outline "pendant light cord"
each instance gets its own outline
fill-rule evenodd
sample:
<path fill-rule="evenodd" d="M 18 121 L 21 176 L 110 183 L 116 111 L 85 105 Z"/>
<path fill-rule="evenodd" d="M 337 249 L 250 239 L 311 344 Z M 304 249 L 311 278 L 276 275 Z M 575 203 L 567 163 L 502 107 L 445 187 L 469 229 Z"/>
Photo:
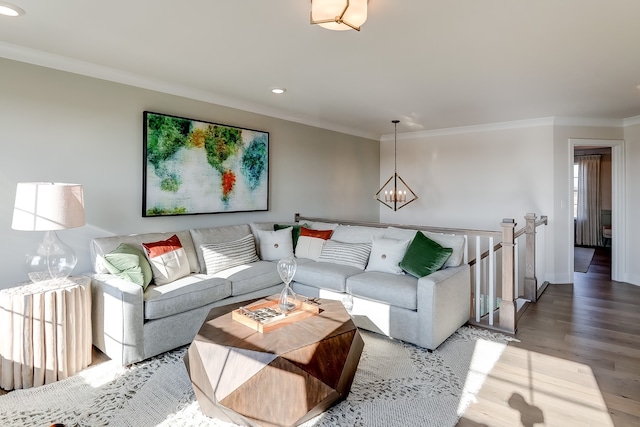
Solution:
<path fill-rule="evenodd" d="M 399 123 L 399 120 L 392 120 L 392 123 L 394 123 L 394 174 L 397 174 L 397 123 Z"/>

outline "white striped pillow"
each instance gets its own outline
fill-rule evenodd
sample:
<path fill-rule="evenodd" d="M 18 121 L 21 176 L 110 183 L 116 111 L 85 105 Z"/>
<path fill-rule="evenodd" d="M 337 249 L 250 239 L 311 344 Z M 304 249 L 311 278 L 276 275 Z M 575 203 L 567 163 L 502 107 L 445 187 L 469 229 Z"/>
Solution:
<path fill-rule="evenodd" d="M 340 264 L 353 266 L 364 270 L 367 264 L 371 250 L 372 244 L 370 243 L 345 243 L 332 240 L 327 240 L 324 245 L 318 261 L 321 262 L 331 262 Z"/>
<path fill-rule="evenodd" d="M 241 265 L 260 261 L 256 253 L 255 243 L 253 235 L 248 235 L 240 239 L 234 241 L 221 243 L 204 244 L 200 246 L 205 264 L 205 274 L 213 274 L 223 270 Z"/>

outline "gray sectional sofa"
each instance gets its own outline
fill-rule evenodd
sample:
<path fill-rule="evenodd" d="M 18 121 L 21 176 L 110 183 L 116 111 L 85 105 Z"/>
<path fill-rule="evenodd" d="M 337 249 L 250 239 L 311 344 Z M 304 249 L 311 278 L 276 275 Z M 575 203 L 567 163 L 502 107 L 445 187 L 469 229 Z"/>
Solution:
<path fill-rule="evenodd" d="M 95 272 L 92 276 L 92 316 L 94 345 L 121 365 L 131 364 L 191 342 L 211 308 L 279 293 L 283 286 L 276 267 L 276 260 L 288 252 L 297 254 L 297 270 L 291 287 L 303 296 L 350 300 L 353 304 L 352 314 L 357 326 L 431 349 L 435 348 L 469 319 L 470 267 L 462 262 L 461 237 L 447 235 L 429 236 L 444 246 L 455 246 L 454 252 L 442 269 L 419 279 L 410 275 L 373 271 L 362 265 L 354 266 L 349 260 L 351 247 L 356 252 L 369 244 L 369 254 L 375 253 L 375 239 L 410 240 L 417 231 L 395 228 L 357 227 L 323 223 L 304 223 L 306 228 L 318 230 L 332 229 L 332 236 L 323 246 L 337 249 L 332 253 L 328 249 L 314 254 L 293 247 L 290 227 L 274 231 L 274 223 L 258 223 L 170 232 L 96 238 L 90 243 Z M 155 281 L 163 284 L 152 283 L 145 287 L 128 280 L 128 274 L 116 274 L 106 266 L 109 255 L 125 244 L 143 249 L 142 244 L 167 240 L 174 235 L 179 238 L 182 264 L 189 264 L 185 276 L 166 282 L 159 280 L 157 268 L 172 267 L 169 262 L 153 265 Z M 240 252 L 226 250 L 248 239 L 256 252 L 244 262 L 226 268 L 225 264 Z M 216 252 L 224 252 L 223 258 Z M 348 263 L 341 257 L 346 255 Z"/>

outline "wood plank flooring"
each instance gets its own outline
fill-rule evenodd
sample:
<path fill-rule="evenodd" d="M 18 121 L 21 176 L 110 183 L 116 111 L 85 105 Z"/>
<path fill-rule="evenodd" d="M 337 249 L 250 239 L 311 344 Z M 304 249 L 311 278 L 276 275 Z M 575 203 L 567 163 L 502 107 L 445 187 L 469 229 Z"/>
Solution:
<path fill-rule="evenodd" d="M 574 285 L 549 285 L 537 304 L 531 304 L 520 319 L 515 337 L 519 341 L 509 344 L 483 385 L 476 402 L 467 409 L 457 426 L 640 426 L 640 287 L 611 281 L 609 248 L 598 248 L 587 273 L 574 273 Z"/>

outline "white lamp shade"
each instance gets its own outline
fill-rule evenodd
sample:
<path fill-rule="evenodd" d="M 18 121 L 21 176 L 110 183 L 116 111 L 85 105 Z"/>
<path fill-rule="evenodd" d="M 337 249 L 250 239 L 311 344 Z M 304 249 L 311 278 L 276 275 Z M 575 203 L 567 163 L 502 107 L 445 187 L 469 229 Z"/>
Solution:
<path fill-rule="evenodd" d="M 17 188 L 13 215 L 12 228 L 16 230 L 33 231 L 49 231 L 80 227 L 85 224 L 85 217 L 82 185 L 78 184 L 39 182 L 17 183 Z"/>
<path fill-rule="evenodd" d="M 333 22 L 319 23 L 320 26 L 327 29 L 339 31 L 349 30 L 352 28 L 342 23 L 335 22 L 335 18 L 341 15 L 346 5 L 347 0 L 312 0 L 312 5 L 311 16 L 314 21 L 333 20 Z M 355 27 L 360 27 L 367 19 L 367 6 L 368 0 L 349 0 L 349 6 L 342 19 Z"/>

